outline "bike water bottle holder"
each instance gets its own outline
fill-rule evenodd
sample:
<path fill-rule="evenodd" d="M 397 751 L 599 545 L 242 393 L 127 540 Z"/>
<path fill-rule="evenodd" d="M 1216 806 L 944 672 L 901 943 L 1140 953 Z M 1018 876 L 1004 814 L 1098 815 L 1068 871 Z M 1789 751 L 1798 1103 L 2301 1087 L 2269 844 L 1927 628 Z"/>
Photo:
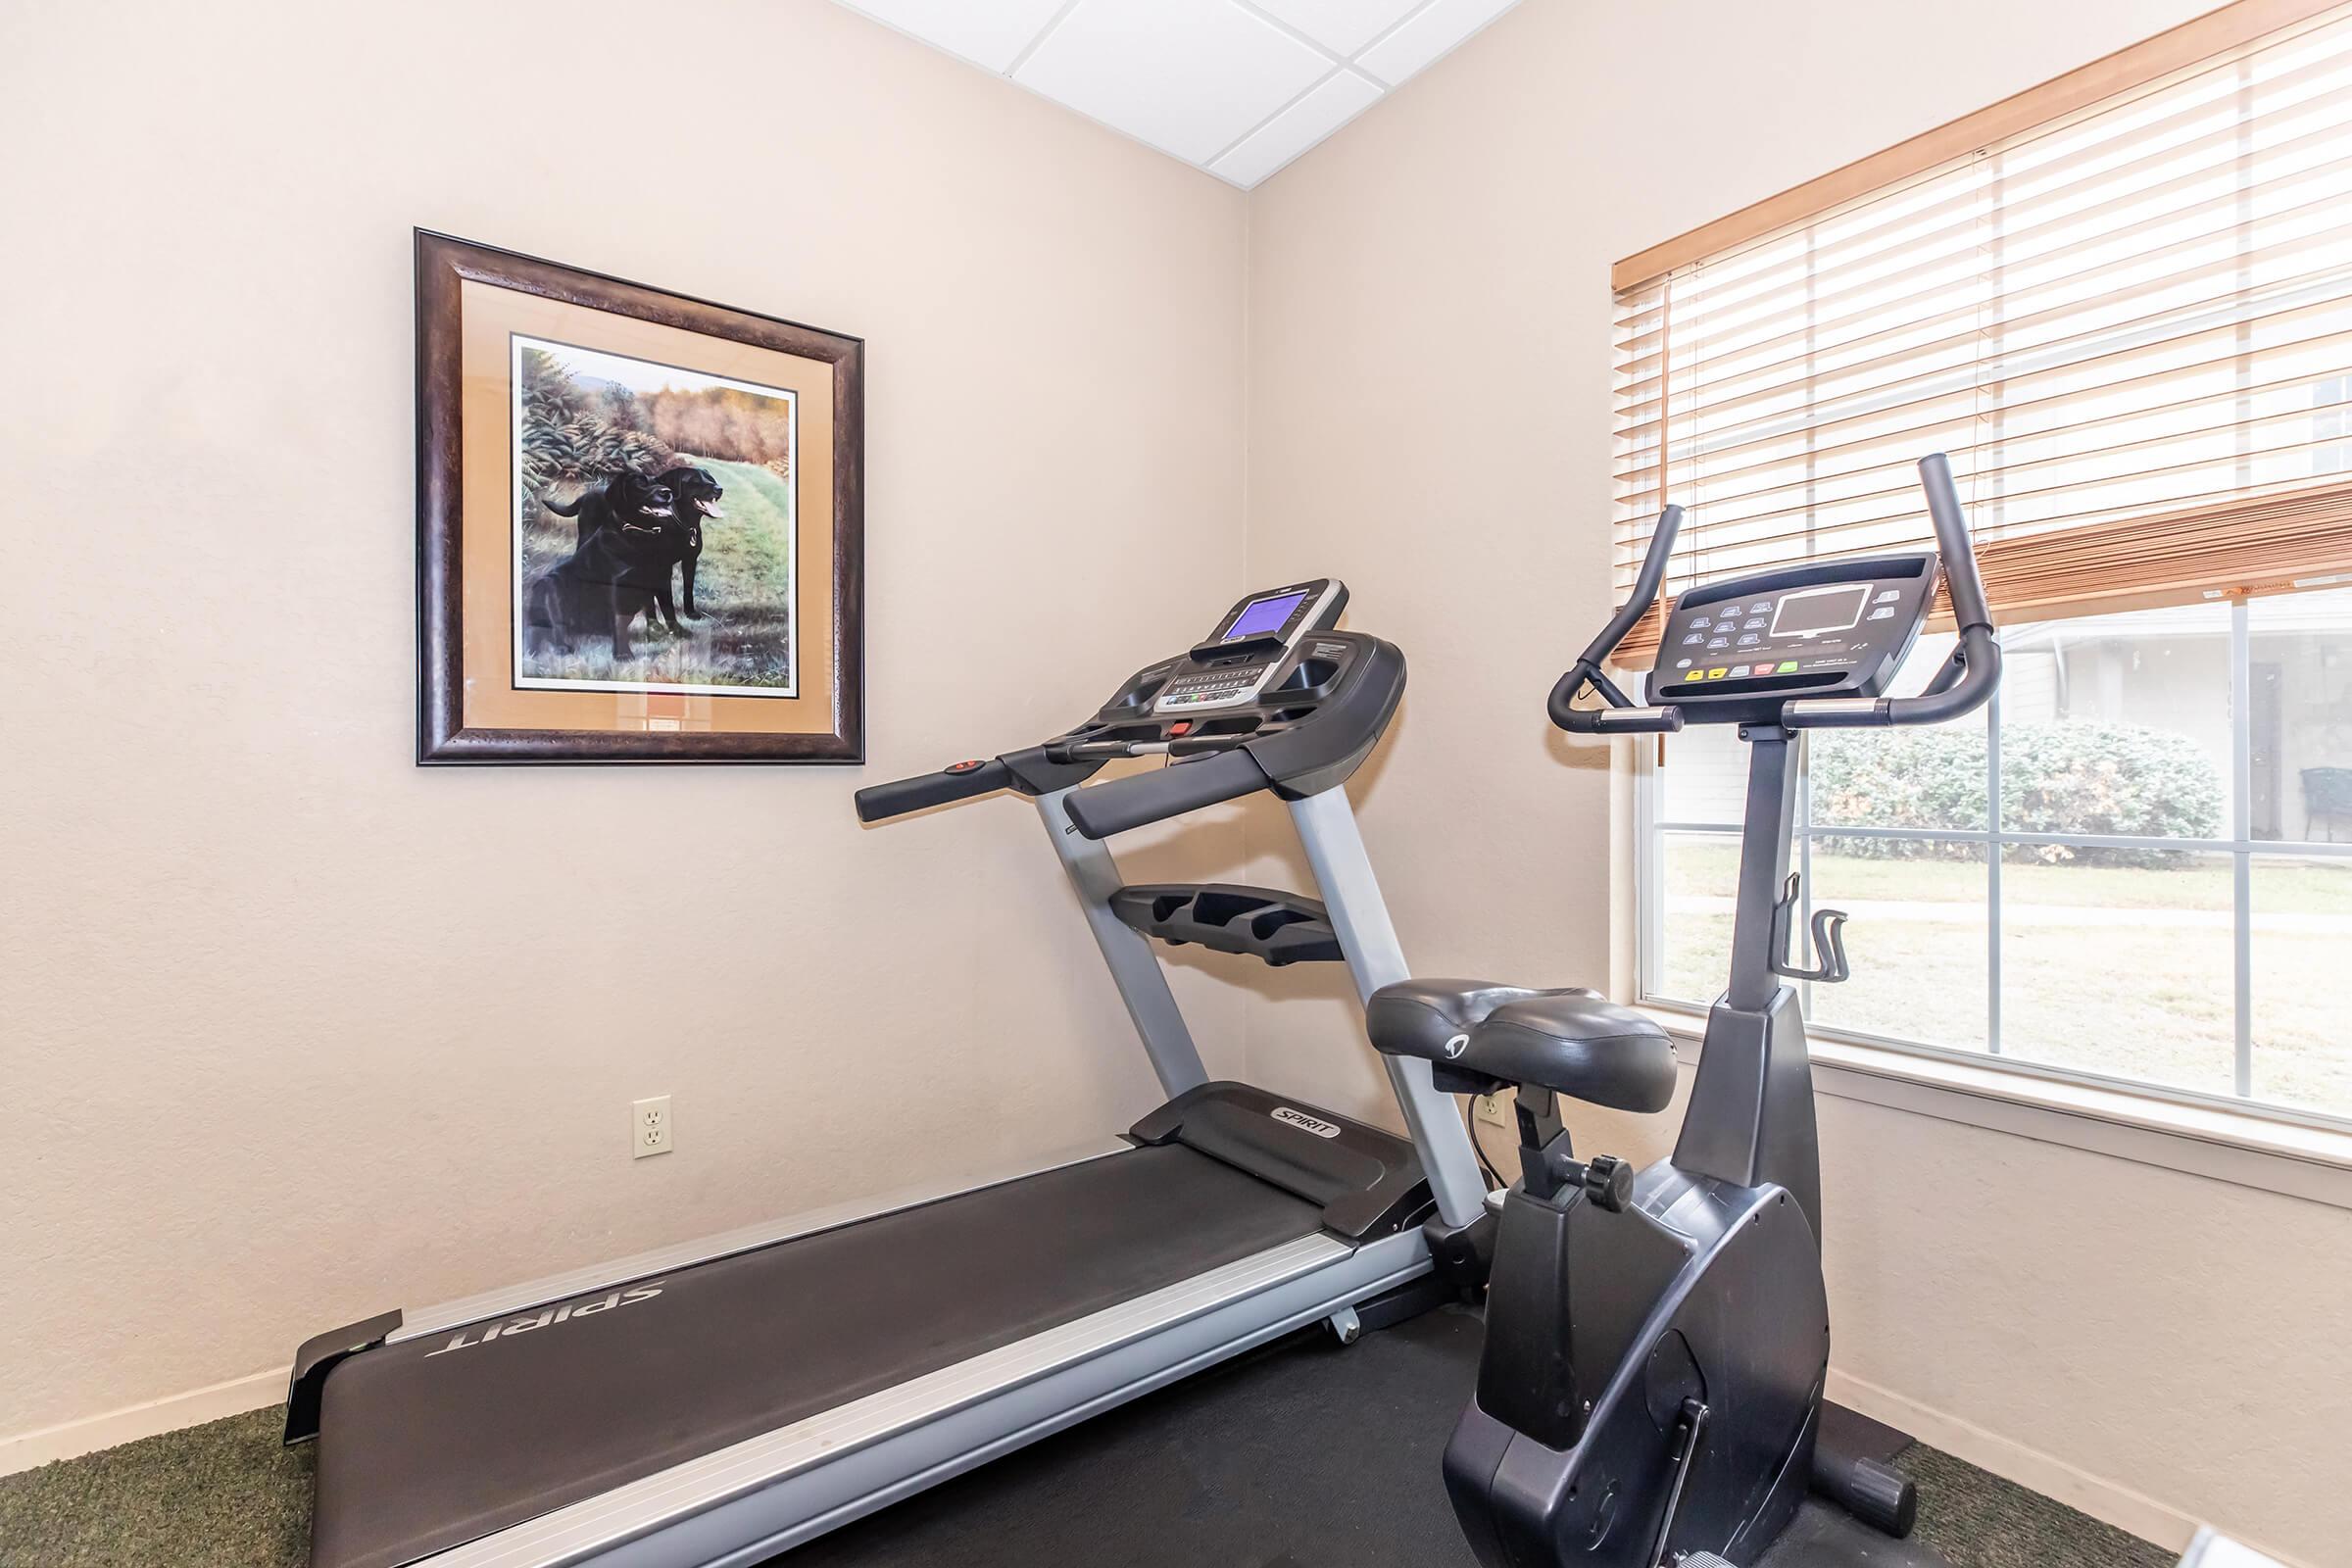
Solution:
<path fill-rule="evenodd" d="M 1789 957 L 1792 927 L 1799 901 L 1801 878 L 1796 872 L 1788 874 L 1783 898 L 1775 905 L 1772 927 L 1772 971 L 1785 978 L 1838 984 L 1849 978 L 1850 971 L 1841 932 L 1849 916 L 1843 911 L 1825 909 L 1814 912 L 1810 925 L 1814 950 L 1822 958 L 1812 969 L 1798 966 Z"/>

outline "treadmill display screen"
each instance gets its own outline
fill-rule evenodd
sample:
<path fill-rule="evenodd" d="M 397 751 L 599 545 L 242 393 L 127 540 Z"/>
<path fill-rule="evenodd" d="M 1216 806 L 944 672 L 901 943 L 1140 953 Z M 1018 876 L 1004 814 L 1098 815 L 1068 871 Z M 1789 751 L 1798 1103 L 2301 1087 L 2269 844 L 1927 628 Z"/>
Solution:
<path fill-rule="evenodd" d="M 1306 591 L 1301 591 L 1255 600 L 1247 605 L 1237 616 L 1221 641 L 1230 642 L 1263 634 L 1278 633 L 1306 596 Z"/>
<path fill-rule="evenodd" d="M 1858 624 L 1871 596 L 1872 583 L 1854 583 L 1789 593 L 1782 597 L 1770 628 L 1770 637 L 1808 636 L 1848 629 Z"/>

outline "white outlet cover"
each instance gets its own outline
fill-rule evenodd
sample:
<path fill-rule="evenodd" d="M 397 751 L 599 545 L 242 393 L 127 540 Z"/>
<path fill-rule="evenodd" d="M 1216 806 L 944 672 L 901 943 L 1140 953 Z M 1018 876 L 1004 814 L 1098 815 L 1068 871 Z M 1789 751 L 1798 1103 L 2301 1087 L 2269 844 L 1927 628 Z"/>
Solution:
<path fill-rule="evenodd" d="M 672 1152 L 674 1131 L 668 1096 L 638 1100 L 633 1103 L 631 1115 L 631 1157 L 642 1158 Z"/>

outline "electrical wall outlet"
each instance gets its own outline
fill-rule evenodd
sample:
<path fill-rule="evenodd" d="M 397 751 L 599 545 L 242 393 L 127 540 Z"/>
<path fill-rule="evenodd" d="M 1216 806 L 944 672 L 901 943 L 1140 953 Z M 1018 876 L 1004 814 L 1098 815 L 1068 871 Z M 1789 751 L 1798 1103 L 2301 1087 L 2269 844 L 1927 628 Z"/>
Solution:
<path fill-rule="evenodd" d="M 1476 1097 L 1475 1113 L 1478 1120 L 1486 1125 L 1508 1131 L 1511 1125 L 1510 1107 L 1507 1102 L 1507 1092 L 1499 1092 Z"/>
<path fill-rule="evenodd" d="M 670 1097 L 662 1096 L 638 1101 L 633 1103 L 631 1122 L 632 1157 L 641 1158 L 672 1151 L 672 1128 Z"/>

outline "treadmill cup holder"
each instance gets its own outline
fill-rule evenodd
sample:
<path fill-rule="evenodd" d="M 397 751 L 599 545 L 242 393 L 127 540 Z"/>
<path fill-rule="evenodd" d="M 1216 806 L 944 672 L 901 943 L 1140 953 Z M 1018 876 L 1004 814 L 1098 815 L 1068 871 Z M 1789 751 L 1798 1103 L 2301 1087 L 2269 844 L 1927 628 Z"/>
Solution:
<path fill-rule="evenodd" d="M 1346 667 L 1342 662 L 1320 657 L 1308 657 L 1300 660 L 1287 675 L 1272 688 L 1272 693 L 1286 699 L 1318 700 L 1329 693 Z"/>
<path fill-rule="evenodd" d="M 1255 957 L 1275 967 L 1306 961 L 1341 961 L 1345 956 L 1322 902 L 1272 889 L 1227 884 L 1139 884 L 1120 888 L 1110 899 L 1111 911 L 1129 927 L 1172 946 L 1195 945 L 1219 952 Z"/>

